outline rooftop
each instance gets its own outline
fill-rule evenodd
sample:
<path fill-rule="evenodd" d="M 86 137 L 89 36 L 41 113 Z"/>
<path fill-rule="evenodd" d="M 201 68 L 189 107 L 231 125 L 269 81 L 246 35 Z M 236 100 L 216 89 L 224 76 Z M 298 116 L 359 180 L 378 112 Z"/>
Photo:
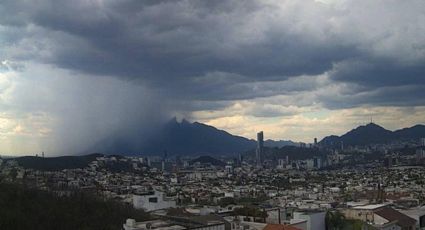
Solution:
<path fill-rule="evenodd" d="M 389 204 L 371 204 L 369 205 L 359 206 L 353 207 L 353 209 L 368 210 L 374 210 L 380 208 L 386 207 Z"/>
<path fill-rule="evenodd" d="M 279 224 L 267 224 L 264 228 L 263 230 L 299 230 L 301 229 L 292 226 Z"/>
<path fill-rule="evenodd" d="M 416 224 L 416 220 L 396 210 L 391 208 L 386 207 L 384 208 L 374 212 L 376 214 L 390 221 L 397 221 L 397 225 L 404 227 L 409 227 Z"/>

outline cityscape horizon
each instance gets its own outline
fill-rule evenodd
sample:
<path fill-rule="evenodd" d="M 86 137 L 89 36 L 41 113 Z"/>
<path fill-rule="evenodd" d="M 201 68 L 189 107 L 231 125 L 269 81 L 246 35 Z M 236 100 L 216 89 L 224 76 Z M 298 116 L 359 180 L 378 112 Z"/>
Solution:
<path fill-rule="evenodd" d="M 0 230 L 425 230 L 425 0 L 419 0 L 146 0 L 0 0 Z"/>

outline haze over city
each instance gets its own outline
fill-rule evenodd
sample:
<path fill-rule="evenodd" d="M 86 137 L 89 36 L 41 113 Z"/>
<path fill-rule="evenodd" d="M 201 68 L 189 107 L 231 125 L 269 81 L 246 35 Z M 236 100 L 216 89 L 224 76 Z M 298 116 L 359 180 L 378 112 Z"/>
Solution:
<path fill-rule="evenodd" d="M 421 0 L 403 1 L 382 0 L 370 1 L 343 0 L 301 1 L 297 0 L 277 1 L 108 1 L 98 0 L 54 1 L 50 0 L 30 1 L 3 0 L 0 6 L 0 153 L 12 155 L 32 154 L 43 151 L 52 155 L 58 155 L 82 153 L 103 139 L 116 135 L 130 138 L 141 129 L 146 136 L 155 130 L 157 126 L 175 117 L 208 124 L 233 134 L 255 139 L 257 132 L 264 131 L 266 139 L 301 141 L 311 143 L 315 137 L 320 139 L 331 134 L 340 135 L 359 125 L 369 123 L 371 119 L 386 128 L 392 130 L 425 123 L 425 2 Z"/>

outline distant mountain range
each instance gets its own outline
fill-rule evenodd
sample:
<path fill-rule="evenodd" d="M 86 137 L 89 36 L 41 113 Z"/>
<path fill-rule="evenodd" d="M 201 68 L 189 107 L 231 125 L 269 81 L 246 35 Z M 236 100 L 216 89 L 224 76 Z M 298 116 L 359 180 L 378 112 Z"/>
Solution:
<path fill-rule="evenodd" d="M 256 147 L 256 140 L 252 140 L 239 136 L 233 135 L 227 132 L 208 125 L 197 122 L 192 123 L 186 120 L 179 121 L 172 119 L 154 132 L 150 134 L 149 138 L 142 141 L 141 135 L 147 135 L 142 133 L 132 135 L 133 139 L 113 136 L 103 140 L 87 152 L 101 152 L 107 154 L 116 154 L 137 155 L 141 154 L 154 155 L 162 155 L 166 153 L 170 156 L 181 155 L 187 155 L 198 156 L 207 155 L 216 156 L 233 155 L 249 151 L 253 151 Z M 340 146 L 343 141 L 344 146 L 353 145 L 367 145 L 377 143 L 387 143 L 396 140 L 401 140 L 418 139 L 425 136 L 425 125 L 419 125 L 394 131 L 391 131 L 373 123 L 358 127 L 341 136 L 328 136 L 319 142 L 322 146 Z M 270 140 L 266 140 L 264 144 L 267 147 L 276 147 L 281 148 L 285 146 L 299 146 L 300 143 L 282 140 L 278 141 Z"/>
<path fill-rule="evenodd" d="M 318 143 L 324 146 L 340 146 L 342 142 L 344 146 L 365 145 L 387 143 L 394 141 L 401 140 L 408 140 L 417 139 L 425 137 L 425 125 L 416 125 L 412 127 L 400 129 L 395 131 L 391 131 L 384 128 L 374 123 L 369 123 L 369 124 L 358 127 L 352 130 L 341 136 L 330 135 L 324 138 Z"/>

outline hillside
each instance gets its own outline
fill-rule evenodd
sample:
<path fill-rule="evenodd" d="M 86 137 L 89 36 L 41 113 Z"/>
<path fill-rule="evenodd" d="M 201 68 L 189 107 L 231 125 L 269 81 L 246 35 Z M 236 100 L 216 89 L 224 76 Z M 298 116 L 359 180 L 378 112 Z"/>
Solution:
<path fill-rule="evenodd" d="M 425 125 L 418 125 L 408 128 L 404 128 L 399 130 L 393 131 L 388 130 L 378 125 L 373 123 L 369 123 L 369 124 L 358 127 L 352 130 L 341 136 L 337 136 L 333 135 L 323 138 L 319 143 L 324 146 L 340 146 L 342 142 L 345 146 L 352 145 L 350 146 L 359 145 L 366 145 L 383 143 L 387 143 L 398 140 L 412 140 L 421 138 L 425 136 Z"/>
<path fill-rule="evenodd" d="M 104 156 L 101 154 L 89 154 L 91 155 L 79 156 L 72 156 L 50 157 L 46 158 L 31 156 L 18 157 L 13 159 L 17 161 L 19 165 L 25 168 L 29 168 L 37 170 L 48 171 L 56 171 L 66 169 L 84 168 L 88 166 L 88 164 L 100 156 Z"/>

